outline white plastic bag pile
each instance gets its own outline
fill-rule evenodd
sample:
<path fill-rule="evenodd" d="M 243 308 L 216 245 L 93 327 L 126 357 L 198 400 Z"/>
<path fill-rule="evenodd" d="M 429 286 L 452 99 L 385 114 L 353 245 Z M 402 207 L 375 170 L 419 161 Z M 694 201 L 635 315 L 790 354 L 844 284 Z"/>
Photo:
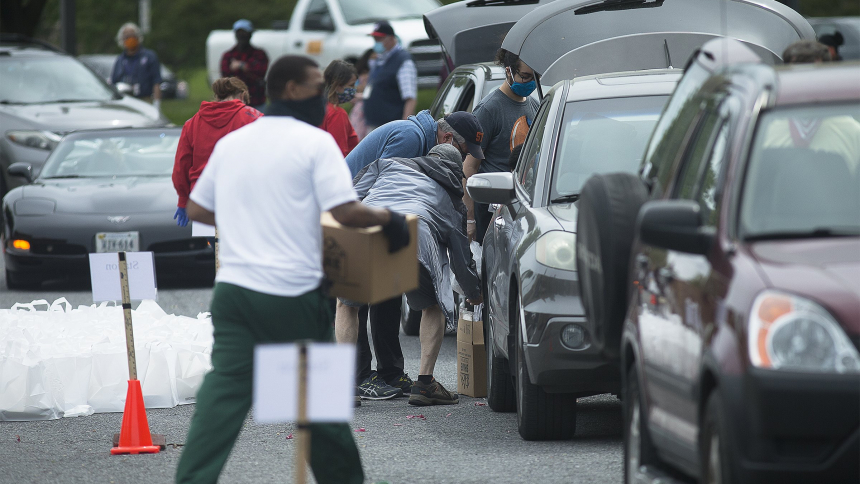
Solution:
<path fill-rule="evenodd" d="M 63 297 L 50 305 L 44 300 L 15 305 L 9 310 L 0 310 L 0 421 L 45 420 L 92 414 L 98 412 L 123 412 L 129 376 L 123 314 L 120 306 L 81 306 L 75 310 Z M 207 313 L 194 318 L 166 314 L 155 301 L 144 301 L 132 313 L 138 375 L 147 408 L 166 408 L 193 402 L 204 375 L 211 367 L 212 325 Z M 47 306 L 48 311 L 36 310 L 36 306 Z"/>

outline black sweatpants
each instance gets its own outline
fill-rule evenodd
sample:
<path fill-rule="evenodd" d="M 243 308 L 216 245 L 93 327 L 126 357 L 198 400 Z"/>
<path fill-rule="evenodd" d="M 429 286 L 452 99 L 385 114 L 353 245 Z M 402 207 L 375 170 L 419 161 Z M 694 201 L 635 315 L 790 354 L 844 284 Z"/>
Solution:
<path fill-rule="evenodd" d="M 359 328 L 357 344 L 357 385 L 372 374 L 371 366 L 373 353 L 370 348 L 367 327 L 368 314 L 369 312 L 373 344 L 377 360 L 377 371 L 383 380 L 390 381 L 399 377 L 404 372 L 404 359 L 399 339 L 401 312 L 401 296 L 369 306 L 361 306 L 359 314 Z"/>

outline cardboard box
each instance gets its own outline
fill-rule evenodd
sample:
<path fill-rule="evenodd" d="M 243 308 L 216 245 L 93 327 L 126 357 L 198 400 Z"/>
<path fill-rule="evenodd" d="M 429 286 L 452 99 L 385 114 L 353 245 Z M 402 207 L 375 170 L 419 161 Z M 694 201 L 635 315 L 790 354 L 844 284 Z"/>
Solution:
<path fill-rule="evenodd" d="M 457 329 L 458 377 L 458 384 L 457 389 L 458 393 L 474 397 L 487 397 L 487 360 L 482 321 L 473 321 L 473 313 L 468 311 L 461 311 Z M 474 319 L 479 315 L 475 314 Z"/>
<path fill-rule="evenodd" d="M 418 244 L 417 217 L 413 215 L 406 216 L 411 241 L 408 246 L 392 254 L 388 253 L 388 241 L 380 226 L 368 228 L 357 228 L 345 227 L 334 220 L 330 213 L 326 212 L 321 217 L 323 232 L 323 269 L 326 275 L 333 283 L 329 293 L 333 296 L 342 297 L 353 301 L 372 304 L 390 299 L 418 287 L 418 261 L 417 250 Z"/>

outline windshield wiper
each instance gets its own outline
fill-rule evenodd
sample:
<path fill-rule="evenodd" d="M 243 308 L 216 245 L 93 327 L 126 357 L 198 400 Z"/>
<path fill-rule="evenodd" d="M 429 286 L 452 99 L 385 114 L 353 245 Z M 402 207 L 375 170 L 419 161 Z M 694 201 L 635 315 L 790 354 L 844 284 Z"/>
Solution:
<path fill-rule="evenodd" d="M 768 232 L 750 235 L 743 238 L 746 241 L 760 241 L 771 240 L 794 239 L 822 238 L 837 237 L 845 237 L 860 236 L 860 230 L 844 230 L 829 228 L 818 228 L 808 231 L 786 231 Z"/>
<path fill-rule="evenodd" d="M 596 4 L 582 7 L 574 11 L 575 15 L 589 14 L 594 12 L 623 10 L 643 8 L 653 8 L 662 6 L 665 0 L 656 0 L 648 3 L 646 0 L 604 0 L 603 2 Z"/>
<path fill-rule="evenodd" d="M 364 18 L 352 20 L 348 22 L 351 25 L 363 24 L 368 23 L 375 23 L 383 20 L 387 20 L 387 18 L 383 17 L 366 17 L 368 18 Z"/>
<path fill-rule="evenodd" d="M 74 103 L 93 102 L 97 102 L 101 100 L 83 99 L 59 99 L 57 100 L 51 100 L 40 102 L 40 104 L 57 103 Z"/>
<path fill-rule="evenodd" d="M 580 196 L 577 192 L 572 194 L 568 194 L 557 197 L 551 200 L 551 203 L 555 204 L 556 203 L 567 203 L 576 202 Z"/>
<path fill-rule="evenodd" d="M 473 0 L 466 3 L 467 8 L 468 7 L 491 6 L 496 5 L 514 5 L 521 4 L 519 5 L 535 4 L 539 3 L 539 0 Z"/>
<path fill-rule="evenodd" d="M 70 174 L 68 175 L 55 176 L 45 177 L 41 177 L 41 179 L 64 179 L 79 178 L 82 176 L 75 174 Z"/>

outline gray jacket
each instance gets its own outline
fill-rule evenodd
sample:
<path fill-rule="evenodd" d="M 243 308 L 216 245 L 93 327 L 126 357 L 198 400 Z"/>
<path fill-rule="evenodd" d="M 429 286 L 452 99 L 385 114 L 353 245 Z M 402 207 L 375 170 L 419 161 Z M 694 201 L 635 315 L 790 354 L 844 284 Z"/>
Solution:
<path fill-rule="evenodd" d="M 354 185 L 360 199 L 368 206 L 383 207 L 404 214 L 413 214 L 419 217 L 418 232 L 418 260 L 431 274 L 438 303 L 445 313 L 449 324 L 456 324 L 453 294 L 449 273 L 449 257 L 454 275 L 469 299 L 480 297 L 480 287 L 466 232 L 466 212 L 462 200 L 462 168 L 458 165 L 433 156 L 413 158 L 393 158 L 376 160 L 356 175 Z"/>

